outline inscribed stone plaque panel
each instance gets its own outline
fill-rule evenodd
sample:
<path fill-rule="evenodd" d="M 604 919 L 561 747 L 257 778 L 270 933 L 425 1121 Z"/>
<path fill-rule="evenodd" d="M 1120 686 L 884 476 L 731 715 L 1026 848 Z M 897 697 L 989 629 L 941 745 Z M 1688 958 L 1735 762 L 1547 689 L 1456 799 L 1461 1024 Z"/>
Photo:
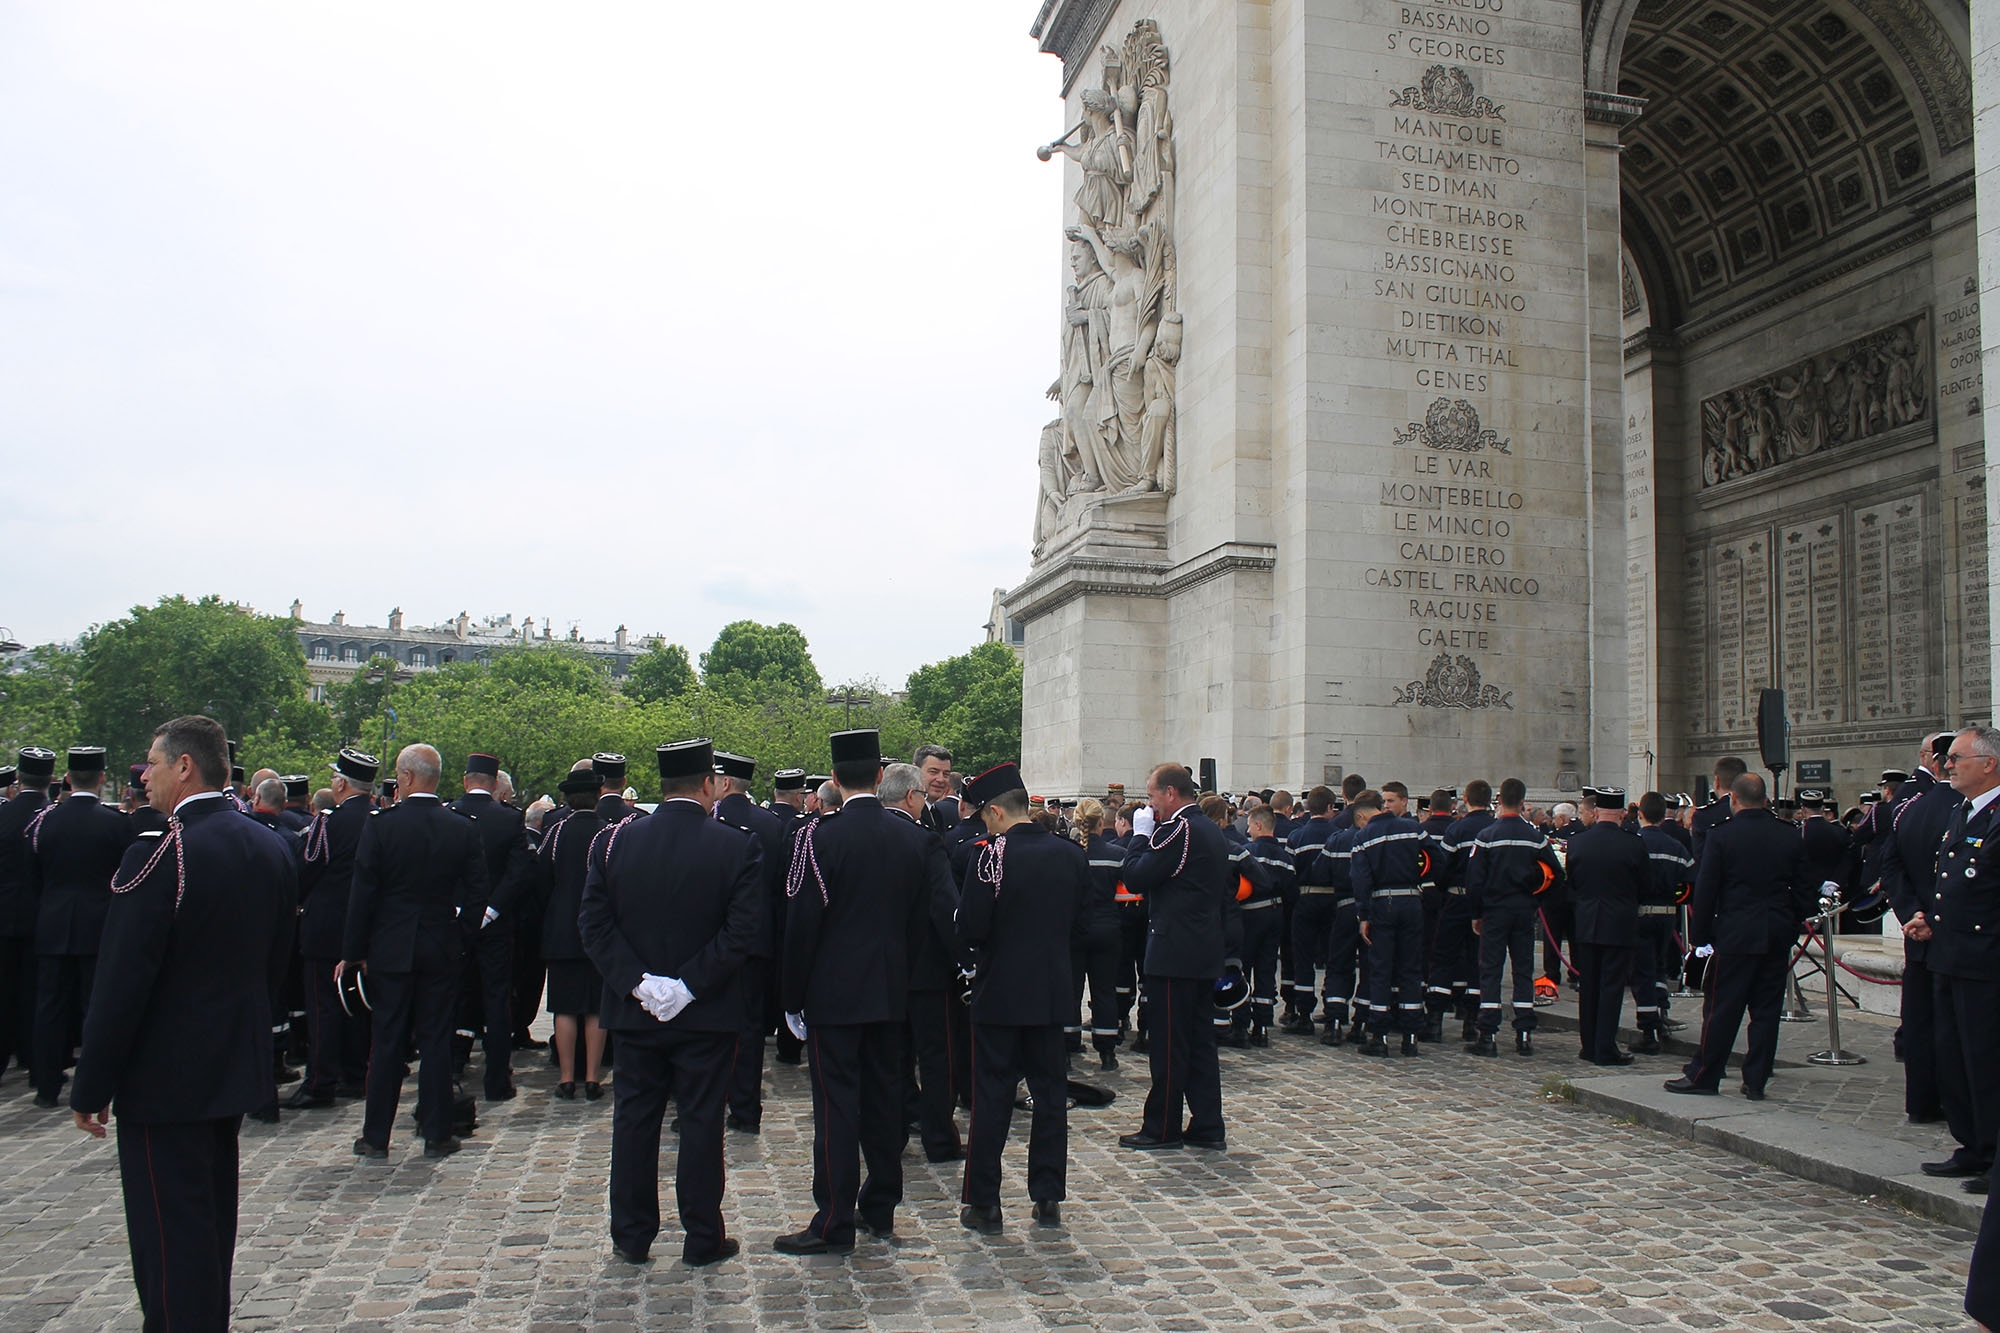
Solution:
<path fill-rule="evenodd" d="M 1682 683 L 1682 696 L 1688 701 L 1687 730 L 1689 735 L 1704 735 L 1710 726 L 1709 701 L 1712 697 L 1707 671 L 1707 645 L 1714 639 L 1708 619 L 1708 563 L 1704 549 L 1695 549 L 1685 560 L 1683 592 L 1685 603 L 1685 623 L 1692 631 L 1683 637 L 1687 647 L 1685 656 L 1687 676 Z"/>
<path fill-rule="evenodd" d="M 1783 528 L 1779 549 L 1780 572 L 1780 655 L 1789 716 L 1796 723 L 1829 723 L 1844 717 L 1845 648 L 1842 624 L 1844 603 L 1838 515 L 1814 517 Z"/>
<path fill-rule="evenodd" d="M 1357 618 L 1380 626 L 1370 643 L 1396 683 L 1363 703 L 1408 711 L 1408 720 L 1380 723 L 1386 736 L 1441 735 L 1448 718 L 1473 747 L 1466 762 L 1501 766 L 1581 725 L 1588 688 L 1584 441 L 1583 185 L 1578 14 L 1575 0 L 1397 3 L 1386 0 L 1308 0 L 1307 152 L 1313 287 L 1331 297 L 1310 315 L 1314 381 L 1341 384 L 1344 400 L 1371 414 L 1347 419 L 1330 469 L 1367 486 L 1367 508 L 1328 516 L 1342 538 L 1330 561 L 1349 567 Z"/>
<path fill-rule="evenodd" d="M 1748 724 L 1745 702 L 1743 613 L 1744 605 L 1744 559 L 1741 543 L 1725 543 L 1716 554 L 1713 586 L 1716 606 L 1715 639 L 1717 654 L 1716 728 L 1726 734 Z"/>
<path fill-rule="evenodd" d="M 1958 641 L 1960 684 L 1959 711 L 1965 717 L 1987 715 L 1991 705 L 1990 623 L 1987 558 L 1988 551 L 1986 494 L 1982 478 L 1971 478 L 1968 490 L 1958 498 L 1960 629 Z"/>
<path fill-rule="evenodd" d="M 1743 562 L 1743 676 L 1745 701 L 1753 713 L 1760 691 L 1776 685 L 1771 610 L 1772 596 L 1771 559 L 1767 532 L 1760 532 L 1745 543 Z"/>
<path fill-rule="evenodd" d="M 1918 492 L 1858 507 L 1854 514 L 1853 560 L 1855 565 L 1854 676 L 1857 720 L 1876 720 L 1913 715 L 1924 710 L 1931 666 L 1925 595 L 1923 496 Z"/>

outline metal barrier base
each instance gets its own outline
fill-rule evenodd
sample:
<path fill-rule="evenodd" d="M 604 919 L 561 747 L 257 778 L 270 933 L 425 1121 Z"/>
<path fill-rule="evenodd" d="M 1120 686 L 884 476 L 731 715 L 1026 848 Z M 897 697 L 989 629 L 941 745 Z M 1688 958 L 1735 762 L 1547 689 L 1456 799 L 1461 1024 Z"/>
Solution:
<path fill-rule="evenodd" d="M 1865 1057 L 1836 1048 L 1837 1049 L 1823 1050 L 1810 1054 L 1807 1058 L 1809 1063 L 1825 1066 L 1851 1066 L 1868 1063 Z"/>

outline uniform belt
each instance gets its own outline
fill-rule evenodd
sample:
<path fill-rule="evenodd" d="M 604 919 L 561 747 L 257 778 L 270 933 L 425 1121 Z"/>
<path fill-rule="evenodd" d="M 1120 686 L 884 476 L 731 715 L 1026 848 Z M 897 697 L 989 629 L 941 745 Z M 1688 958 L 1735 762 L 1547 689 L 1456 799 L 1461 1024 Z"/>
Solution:
<path fill-rule="evenodd" d="M 1308 886 L 1300 889 L 1301 895 L 1324 895 L 1339 894 L 1341 890 L 1334 886 Z"/>
<path fill-rule="evenodd" d="M 1459 885 L 1447 887 L 1446 891 L 1449 895 L 1460 896 L 1467 894 L 1468 890 L 1466 886 Z"/>
<path fill-rule="evenodd" d="M 1279 905 L 1281 899 L 1267 899 L 1241 903 L 1241 910 L 1256 910 Z"/>
<path fill-rule="evenodd" d="M 1421 889 L 1414 886 L 1377 889 L 1370 894 L 1370 898 L 1415 897 L 1421 895 Z"/>
<path fill-rule="evenodd" d="M 1641 916 L 1671 916 L 1677 914 L 1679 910 L 1678 906 L 1662 905 L 1640 905 L 1638 911 Z"/>

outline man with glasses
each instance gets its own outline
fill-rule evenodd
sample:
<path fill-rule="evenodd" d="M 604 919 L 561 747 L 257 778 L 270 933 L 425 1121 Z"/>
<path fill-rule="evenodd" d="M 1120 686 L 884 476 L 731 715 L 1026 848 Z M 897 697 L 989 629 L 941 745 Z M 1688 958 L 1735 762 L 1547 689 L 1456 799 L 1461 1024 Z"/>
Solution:
<path fill-rule="evenodd" d="M 1967 1193 L 1986 1194 L 2000 1128 L 2000 1027 L 1991 1018 L 2000 1008 L 2000 837 L 1996 837 L 1995 799 L 2000 796 L 2000 731 L 1972 726 L 1958 732 L 1945 759 L 1945 774 L 1961 798 L 1938 851 L 1933 909 L 1924 914 L 1933 989 L 1938 1088 L 1950 1129 L 1960 1146 L 1946 1161 L 1922 1164 L 1926 1175 L 1964 1178 Z"/>

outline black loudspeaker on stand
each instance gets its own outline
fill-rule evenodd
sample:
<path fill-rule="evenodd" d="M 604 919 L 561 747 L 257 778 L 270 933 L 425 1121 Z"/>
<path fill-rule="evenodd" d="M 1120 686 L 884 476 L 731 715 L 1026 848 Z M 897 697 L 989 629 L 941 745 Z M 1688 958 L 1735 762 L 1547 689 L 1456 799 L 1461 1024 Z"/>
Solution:
<path fill-rule="evenodd" d="M 1786 696 L 1782 689 L 1767 688 L 1760 691 L 1757 720 L 1757 730 L 1763 766 L 1771 772 L 1773 779 L 1770 797 L 1774 802 L 1779 794 L 1778 788 L 1782 773 L 1789 765 L 1789 723 L 1786 713 Z"/>
<path fill-rule="evenodd" d="M 1214 793 L 1219 792 L 1217 768 L 1217 761 L 1212 758 L 1202 758 L 1199 762 L 1199 790 L 1204 793 Z"/>

